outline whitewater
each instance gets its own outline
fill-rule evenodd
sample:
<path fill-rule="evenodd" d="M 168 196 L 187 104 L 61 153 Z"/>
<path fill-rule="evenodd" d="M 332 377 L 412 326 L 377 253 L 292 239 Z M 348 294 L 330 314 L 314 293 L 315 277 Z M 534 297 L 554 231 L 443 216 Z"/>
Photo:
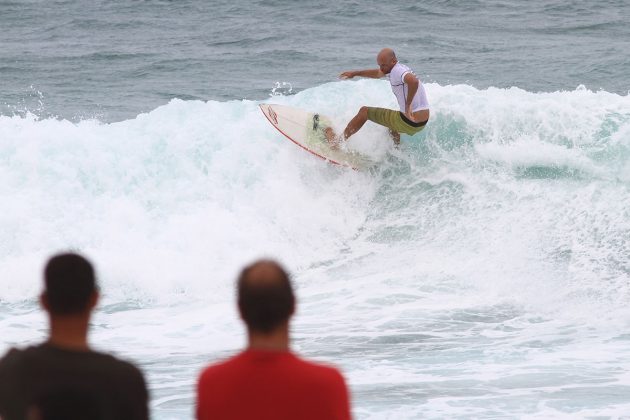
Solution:
<path fill-rule="evenodd" d="M 52 252 L 71 249 L 82 252 L 95 263 L 103 297 L 93 323 L 91 343 L 135 362 L 145 371 L 150 387 L 153 419 L 192 418 L 195 380 L 202 367 L 238 351 L 246 341 L 234 304 L 234 280 L 241 266 L 258 257 L 278 258 L 293 274 L 298 296 L 298 312 L 292 328 L 294 349 L 304 356 L 336 365 L 345 373 L 352 391 L 353 413 L 357 419 L 617 417 L 630 412 L 630 256 L 630 96 L 579 87 L 572 91 L 530 92 L 523 89 L 427 84 L 433 115 L 425 130 L 394 149 L 384 129 L 369 123 L 349 144 L 379 163 L 368 171 L 354 171 L 328 164 L 288 142 L 265 119 L 254 100 L 207 101 L 175 99 L 151 111 L 123 121 L 69 120 L 28 113 L 0 116 L 0 332 L 0 351 L 44 339 L 47 325 L 37 303 L 43 265 Z M 284 104 L 330 115 L 342 127 L 361 105 L 396 106 L 387 81 L 333 81 L 289 95 L 275 93 L 263 102 Z"/>

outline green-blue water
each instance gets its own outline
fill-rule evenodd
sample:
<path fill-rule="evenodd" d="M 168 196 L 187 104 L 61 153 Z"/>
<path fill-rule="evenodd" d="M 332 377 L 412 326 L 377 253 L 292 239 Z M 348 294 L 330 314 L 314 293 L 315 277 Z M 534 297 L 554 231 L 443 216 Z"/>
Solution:
<path fill-rule="evenodd" d="M 630 312 L 630 110 L 627 46 L 630 7 L 623 2 L 425 2 L 421 4 L 364 2 L 304 3 L 281 1 L 236 2 L 0 1 L 0 279 L 0 351 L 40 340 L 46 333 L 45 319 L 37 305 L 42 265 L 51 253 L 69 248 L 79 250 L 95 261 L 104 295 L 93 324 L 92 343 L 140 364 L 151 387 L 153 419 L 192 418 L 196 377 L 202 367 L 242 348 L 244 335 L 234 307 L 233 281 L 240 267 L 260 255 L 278 258 L 294 273 L 300 306 L 293 325 L 294 349 L 304 356 L 339 365 L 351 385 L 354 417 L 361 419 L 470 418 L 616 418 L 629 412 Z M 384 130 L 369 123 L 349 144 L 381 163 L 368 172 L 354 172 L 326 164 L 287 141 L 270 126 L 256 105 L 264 100 L 320 112 L 343 126 L 361 105 L 396 106 L 387 81 L 335 79 L 342 70 L 374 67 L 375 55 L 383 46 L 391 46 L 426 84 L 433 116 L 424 131 L 393 149 Z"/>

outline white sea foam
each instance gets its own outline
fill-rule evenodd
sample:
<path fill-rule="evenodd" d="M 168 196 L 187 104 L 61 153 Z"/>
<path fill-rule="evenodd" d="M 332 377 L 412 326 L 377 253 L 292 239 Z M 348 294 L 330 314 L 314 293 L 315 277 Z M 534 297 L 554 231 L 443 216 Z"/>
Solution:
<path fill-rule="evenodd" d="M 35 117 L 0 117 L 0 291 L 0 347 L 38 340 L 45 335 L 44 318 L 35 306 L 44 259 L 56 250 L 77 249 L 95 261 L 104 295 L 94 325 L 93 342 L 139 361 L 149 374 L 155 418 L 190 417 L 195 377 L 202 366 L 241 347 L 244 339 L 233 304 L 233 281 L 240 266 L 258 256 L 280 258 L 295 275 L 300 302 L 294 326 L 295 348 L 305 355 L 342 366 L 353 388 L 355 412 L 358 418 L 557 417 L 622 414 L 628 405 L 620 395 L 630 390 L 630 380 L 621 368 L 630 361 L 630 336 L 622 334 L 630 325 L 630 238 L 630 98 L 581 88 L 573 92 L 531 93 L 515 88 L 478 90 L 472 87 L 428 85 L 433 117 L 427 128 L 413 139 L 404 136 L 401 150 L 393 149 L 385 130 L 370 123 L 349 144 L 381 162 L 375 170 L 356 172 L 329 165 L 296 147 L 271 128 L 253 101 L 209 102 L 175 100 L 135 119 L 108 124 L 93 120 L 76 123 Z M 268 100 L 330 115 L 340 130 L 361 106 L 396 106 L 386 81 L 332 82 L 291 96 L 274 96 Z"/>

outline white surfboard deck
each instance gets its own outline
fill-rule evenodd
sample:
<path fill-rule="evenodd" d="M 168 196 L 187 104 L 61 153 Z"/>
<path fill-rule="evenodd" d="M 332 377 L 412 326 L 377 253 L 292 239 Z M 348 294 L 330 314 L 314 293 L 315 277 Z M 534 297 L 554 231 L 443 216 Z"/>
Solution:
<path fill-rule="evenodd" d="M 290 140 L 312 154 L 331 163 L 359 170 L 372 166 L 374 162 L 366 156 L 354 151 L 341 148 L 332 148 L 326 139 L 324 133 L 325 128 L 330 126 L 330 120 L 324 116 L 308 112 L 304 110 L 287 106 L 274 104 L 259 104 L 260 108 L 265 116 L 274 127 Z"/>

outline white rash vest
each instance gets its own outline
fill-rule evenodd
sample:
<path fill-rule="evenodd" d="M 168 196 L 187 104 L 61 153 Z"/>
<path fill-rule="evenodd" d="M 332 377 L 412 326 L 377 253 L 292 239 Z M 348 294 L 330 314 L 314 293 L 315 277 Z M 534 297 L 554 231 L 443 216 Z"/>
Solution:
<path fill-rule="evenodd" d="M 403 114 L 405 111 L 406 103 L 409 86 L 404 82 L 404 78 L 407 73 L 415 74 L 409 67 L 397 62 L 388 75 L 392 90 L 396 97 L 401 111 Z M 411 104 L 412 112 L 429 109 L 429 105 L 423 83 L 419 81 L 419 86 Z"/>

